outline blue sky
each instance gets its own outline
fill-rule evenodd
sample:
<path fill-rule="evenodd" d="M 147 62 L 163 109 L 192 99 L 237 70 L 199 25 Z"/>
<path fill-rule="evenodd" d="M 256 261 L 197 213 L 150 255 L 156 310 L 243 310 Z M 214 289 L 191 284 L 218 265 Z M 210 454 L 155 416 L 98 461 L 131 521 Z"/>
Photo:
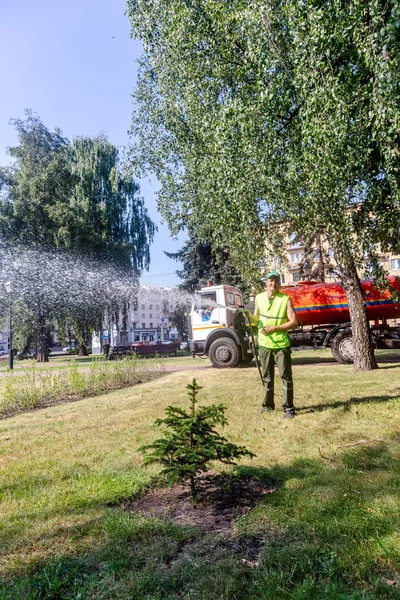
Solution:
<path fill-rule="evenodd" d="M 17 142 L 15 131 L 9 122 L 11 118 L 24 118 L 24 109 L 31 108 L 49 129 L 59 127 L 68 138 L 83 135 L 94 136 L 103 131 L 114 145 L 122 147 L 129 143 L 127 132 L 130 125 L 132 106 L 132 93 L 135 85 L 137 68 L 136 61 L 141 52 L 140 42 L 130 39 L 129 21 L 125 14 L 125 0 L 0 0 L 0 53 L 2 65 L 0 103 L 0 165 L 6 165 L 11 161 L 5 150 Z M 176 241 L 172 240 L 167 227 L 161 224 L 161 218 L 156 209 L 157 182 L 148 178 L 139 182 L 151 218 L 158 224 L 159 230 L 151 250 L 152 263 L 149 272 L 144 274 L 143 283 L 157 285 L 176 285 L 180 281 L 174 273 L 180 265 L 163 254 L 164 250 L 172 252 L 181 248 L 185 236 Z"/>

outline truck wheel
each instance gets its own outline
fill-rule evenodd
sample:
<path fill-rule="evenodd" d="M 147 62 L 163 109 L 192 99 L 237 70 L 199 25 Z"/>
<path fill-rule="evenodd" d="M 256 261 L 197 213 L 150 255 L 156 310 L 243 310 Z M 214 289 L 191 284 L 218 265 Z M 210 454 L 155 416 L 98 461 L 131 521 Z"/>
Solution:
<path fill-rule="evenodd" d="M 335 336 L 332 342 L 331 346 L 331 350 L 333 355 L 338 362 L 345 364 L 350 364 L 354 362 L 354 347 L 352 335 L 352 331 L 342 331 Z"/>
<path fill-rule="evenodd" d="M 216 340 L 210 345 L 209 356 L 210 360 L 215 367 L 220 368 L 225 368 L 236 367 L 240 360 L 240 354 L 239 349 L 234 341 L 229 338 L 224 337 Z"/>

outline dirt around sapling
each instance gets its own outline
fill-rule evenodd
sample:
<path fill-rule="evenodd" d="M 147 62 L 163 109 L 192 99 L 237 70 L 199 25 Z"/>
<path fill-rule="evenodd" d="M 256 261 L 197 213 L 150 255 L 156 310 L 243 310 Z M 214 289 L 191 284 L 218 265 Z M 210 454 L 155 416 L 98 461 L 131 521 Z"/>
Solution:
<path fill-rule="evenodd" d="M 201 477 L 198 494 L 197 504 L 193 505 L 189 486 L 181 483 L 176 483 L 171 486 L 158 488 L 149 488 L 142 497 L 134 497 L 123 503 L 122 508 L 127 511 L 169 520 L 178 525 L 194 527 L 205 533 L 211 532 L 230 538 L 234 536 L 235 520 L 252 510 L 276 489 L 276 484 L 271 480 L 261 479 L 247 475 L 239 475 L 219 474 L 210 472 Z"/>

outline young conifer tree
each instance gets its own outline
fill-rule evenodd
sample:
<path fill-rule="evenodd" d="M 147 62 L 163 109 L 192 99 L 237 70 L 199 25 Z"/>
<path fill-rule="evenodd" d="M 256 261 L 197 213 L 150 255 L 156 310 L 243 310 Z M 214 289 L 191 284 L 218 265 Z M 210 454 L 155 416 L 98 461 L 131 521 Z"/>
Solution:
<path fill-rule="evenodd" d="M 188 412 L 178 407 L 168 406 L 165 419 L 157 419 L 155 424 L 159 426 L 164 425 L 168 428 L 163 433 L 163 437 L 157 439 L 151 444 L 140 447 L 139 451 L 144 452 L 144 464 L 159 463 L 164 467 L 161 473 L 166 476 L 168 483 L 189 481 L 193 505 L 196 505 L 198 497 L 198 477 L 200 473 L 205 472 L 210 468 L 210 462 L 215 460 L 228 464 L 234 464 L 236 459 L 246 456 L 254 457 L 255 455 L 242 446 L 238 446 L 230 442 L 216 431 L 215 426 L 219 425 L 223 427 L 228 423 L 225 414 L 226 407 L 222 404 L 196 407 L 197 401 L 196 396 L 202 387 L 198 385 L 195 378 L 192 383 L 187 385 L 190 407 Z"/>

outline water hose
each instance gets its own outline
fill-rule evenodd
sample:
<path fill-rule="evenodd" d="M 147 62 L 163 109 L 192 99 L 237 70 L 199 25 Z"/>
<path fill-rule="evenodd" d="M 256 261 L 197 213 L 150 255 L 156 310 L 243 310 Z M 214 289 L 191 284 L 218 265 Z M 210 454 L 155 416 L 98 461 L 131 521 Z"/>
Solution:
<path fill-rule="evenodd" d="M 261 380 L 263 387 L 265 387 L 261 369 L 257 346 L 256 347 L 253 331 L 252 325 L 249 317 L 244 313 L 247 319 L 249 327 L 251 337 L 254 351 L 254 355 Z"/>

